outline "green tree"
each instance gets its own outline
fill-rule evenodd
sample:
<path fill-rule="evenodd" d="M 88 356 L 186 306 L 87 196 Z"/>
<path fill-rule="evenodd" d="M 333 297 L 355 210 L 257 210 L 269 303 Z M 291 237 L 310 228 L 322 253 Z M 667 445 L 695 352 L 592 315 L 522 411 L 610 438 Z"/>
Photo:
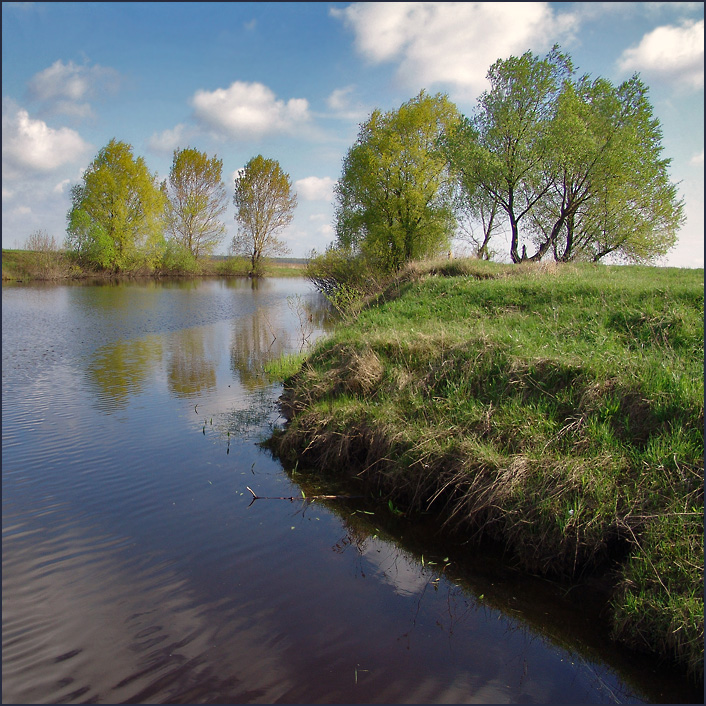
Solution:
<path fill-rule="evenodd" d="M 435 255 L 448 248 L 455 226 L 453 202 L 453 184 L 446 157 L 440 146 L 440 138 L 458 123 L 460 116 L 455 105 L 442 94 L 431 96 L 422 91 L 418 96 L 404 104 L 397 110 L 384 113 L 376 109 L 361 127 L 357 140 L 345 157 L 342 176 L 336 187 L 337 206 L 336 217 L 337 245 L 346 251 L 359 252 L 384 271 L 395 270 L 409 260 Z"/>
<path fill-rule="evenodd" d="M 297 204 L 297 195 L 292 190 L 292 183 L 288 174 L 284 172 L 277 161 L 258 155 L 249 161 L 235 180 L 234 203 L 236 207 L 235 219 L 238 224 L 238 232 L 234 237 L 232 243 L 232 252 L 237 255 L 246 255 L 250 261 L 250 276 L 258 276 L 262 275 L 263 259 L 271 256 L 289 253 L 289 247 L 276 235 L 290 224 Z"/>
<path fill-rule="evenodd" d="M 211 254 L 224 237 L 226 230 L 225 225 L 220 219 L 226 209 L 226 190 L 222 180 L 222 161 L 215 156 L 209 159 L 208 155 L 192 148 L 174 150 L 173 161 L 168 180 L 163 181 L 162 190 L 166 197 L 165 218 L 166 229 L 171 238 L 188 251 L 197 259 L 201 256 Z"/>
<path fill-rule="evenodd" d="M 142 157 L 134 158 L 129 144 L 112 139 L 99 153 L 83 174 L 82 183 L 74 186 L 71 191 L 72 206 L 67 216 L 67 249 L 74 252 L 86 264 L 104 269 L 126 270 L 141 266 L 153 267 L 158 262 L 163 245 L 163 220 L 164 198 L 156 182 L 156 176 L 150 173 Z"/>
<path fill-rule="evenodd" d="M 683 219 L 683 205 L 667 175 L 669 161 L 661 158 L 661 129 L 647 97 L 647 89 L 636 75 L 616 88 L 605 79 L 573 78 L 572 61 L 555 46 L 543 60 L 529 53 L 496 62 L 487 74 L 492 87 L 479 98 L 477 109 L 445 143 L 449 159 L 458 177 L 469 212 L 489 216 L 498 205 L 506 217 L 511 231 L 510 256 L 513 262 L 540 260 L 550 252 L 558 262 L 584 258 L 597 261 L 610 254 L 628 261 L 643 262 L 666 253 L 674 244 Z"/>
<path fill-rule="evenodd" d="M 540 251 L 550 246 L 557 261 L 584 259 L 597 261 L 609 254 L 631 262 L 647 262 L 666 253 L 676 242 L 678 229 L 683 222 L 683 202 L 677 198 L 676 186 L 670 183 L 667 170 L 670 160 L 661 159 L 661 129 L 647 97 L 647 88 L 636 75 L 616 88 L 606 79 L 591 80 L 586 75 L 574 83 L 567 82 L 558 100 L 547 169 L 553 176 L 551 187 L 532 215 L 531 220 Z"/>
<path fill-rule="evenodd" d="M 544 253 L 540 250 L 528 256 L 525 243 L 521 243 L 520 227 L 551 186 L 550 175 L 546 170 L 547 156 L 551 147 L 549 136 L 556 101 L 563 84 L 573 71 L 570 60 L 555 47 L 544 59 L 536 58 L 531 52 L 495 62 L 486 75 L 492 87 L 479 97 L 476 111 L 447 142 L 449 158 L 455 171 L 461 175 L 468 195 L 499 206 L 504 212 L 509 223 L 511 235 L 510 255 L 513 262 L 541 259 Z"/>

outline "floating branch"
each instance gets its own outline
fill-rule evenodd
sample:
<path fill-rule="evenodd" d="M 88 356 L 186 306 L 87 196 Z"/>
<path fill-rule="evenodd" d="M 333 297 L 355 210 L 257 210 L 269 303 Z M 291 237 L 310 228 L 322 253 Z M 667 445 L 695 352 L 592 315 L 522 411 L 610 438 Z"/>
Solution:
<path fill-rule="evenodd" d="M 352 499 L 365 497 L 360 495 L 323 495 L 305 496 L 303 492 L 301 497 L 295 496 L 267 497 L 263 496 L 259 496 L 248 486 L 245 487 L 253 496 L 250 505 L 257 499 L 272 500 L 287 500 L 291 501 L 298 500 L 338 499 Z"/>

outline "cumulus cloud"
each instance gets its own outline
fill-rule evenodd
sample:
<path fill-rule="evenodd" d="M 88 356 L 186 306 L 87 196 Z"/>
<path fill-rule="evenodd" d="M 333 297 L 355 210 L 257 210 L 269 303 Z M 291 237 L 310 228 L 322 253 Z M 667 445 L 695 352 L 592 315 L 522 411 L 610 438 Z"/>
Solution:
<path fill-rule="evenodd" d="M 71 61 L 67 63 L 58 60 L 51 65 L 33 76 L 28 83 L 28 93 L 30 98 L 48 104 L 54 112 L 67 114 L 82 118 L 90 116 L 92 111 L 87 99 L 95 97 L 105 91 L 113 91 L 117 89 L 120 79 L 118 72 L 113 69 L 97 65 L 91 66 L 87 64 L 78 65 Z"/>
<path fill-rule="evenodd" d="M 17 178 L 32 173 L 50 172 L 66 164 L 72 163 L 83 157 L 90 147 L 76 131 L 65 127 L 51 128 L 44 121 L 31 118 L 26 110 L 3 105 L 2 126 L 2 168 L 3 178 Z"/>
<path fill-rule="evenodd" d="M 637 46 L 629 48 L 623 53 L 618 62 L 619 69 L 624 72 L 638 71 L 692 89 L 704 88 L 704 19 L 697 21 L 685 21 L 680 26 L 670 25 L 660 26 L 644 36 Z"/>
<path fill-rule="evenodd" d="M 578 23 L 578 16 L 572 13 L 556 14 L 547 2 L 468 3 L 438 2 L 354 3 L 343 9 L 332 8 L 331 14 L 340 19 L 354 32 L 357 51 L 372 62 L 399 61 L 398 76 L 405 84 L 417 87 L 441 82 L 449 84 L 459 92 L 469 97 L 477 95 L 486 88 L 486 72 L 497 59 L 523 53 L 529 48 L 548 49 L 558 35 L 570 38 Z"/>
<path fill-rule="evenodd" d="M 307 201 L 327 200 L 331 200 L 333 196 L 333 188 L 336 182 L 335 180 L 329 177 L 319 177 L 311 176 L 295 181 L 295 188 L 299 196 Z"/>
<path fill-rule="evenodd" d="M 325 117 L 333 117 L 342 119 L 359 121 L 365 118 L 369 111 L 359 101 L 353 102 L 353 97 L 355 90 L 355 86 L 351 85 L 336 89 L 326 98 L 326 105 L 333 114 Z"/>
<path fill-rule="evenodd" d="M 690 164 L 695 166 L 704 164 L 704 151 L 702 148 L 701 152 L 694 155 L 693 156 L 690 161 Z"/>
<path fill-rule="evenodd" d="M 236 81 L 226 89 L 217 89 L 213 91 L 198 90 L 192 98 L 195 119 L 218 134 L 230 137 L 257 138 L 265 135 L 278 133 L 291 134 L 308 122 L 310 118 L 309 105 L 307 99 L 293 98 L 286 101 L 277 98 L 273 91 L 261 83 L 251 83 Z"/>

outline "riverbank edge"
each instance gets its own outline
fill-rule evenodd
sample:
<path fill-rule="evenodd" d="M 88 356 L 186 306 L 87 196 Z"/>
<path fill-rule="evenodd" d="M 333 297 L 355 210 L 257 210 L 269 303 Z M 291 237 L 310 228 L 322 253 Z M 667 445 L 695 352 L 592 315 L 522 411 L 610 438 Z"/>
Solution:
<path fill-rule="evenodd" d="M 471 444 L 465 449 L 433 439 L 421 449 L 420 445 L 405 439 L 405 434 L 364 411 L 376 399 L 379 383 L 390 374 L 383 357 L 366 343 L 352 342 L 317 349 L 301 362 L 301 370 L 285 380 L 280 405 L 287 424 L 275 432 L 266 444 L 279 458 L 311 468 L 326 469 L 362 486 L 369 494 L 386 497 L 412 514 L 433 512 L 446 532 L 468 538 L 485 536 L 502 543 L 526 571 L 559 578 L 609 577 L 611 600 L 611 619 L 614 638 L 632 648 L 653 654 L 681 666 L 693 679 L 703 682 L 703 621 L 699 632 L 682 622 L 682 615 L 661 616 L 651 625 L 649 615 L 625 614 L 619 604 L 630 599 L 630 578 L 623 570 L 638 543 L 635 524 L 605 523 L 594 531 L 593 543 L 579 539 L 583 528 L 568 518 L 563 530 L 565 535 L 557 545 L 555 536 L 549 540 L 547 551 L 537 550 L 536 538 L 529 538 L 535 517 L 512 508 L 512 518 L 502 509 L 503 493 L 537 461 L 530 452 L 513 454 L 510 464 L 486 457 L 479 463 L 470 454 L 479 449 Z M 375 307 L 401 295 L 398 282 L 367 305 Z M 567 419 L 585 417 L 585 410 L 567 410 Z M 672 637 L 681 631 L 690 633 L 686 639 Z M 558 551 L 561 556 L 557 562 L 548 555 Z M 357 400 L 353 407 L 346 406 L 351 397 Z M 702 503 L 700 524 L 704 525 Z M 422 277 L 441 273 L 425 272 Z M 527 507 L 535 505 L 530 497 Z"/>
<path fill-rule="evenodd" d="M 200 261 L 198 271 L 137 269 L 133 271 L 89 270 L 80 267 L 62 252 L 40 253 L 31 251 L 2 249 L 2 283 L 25 283 L 38 282 L 57 283 L 71 281 L 91 281 L 100 282 L 113 281 L 156 280 L 171 278 L 191 279 L 221 277 L 249 277 L 249 263 L 242 258 L 217 257 Z M 305 275 L 306 261 L 286 258 L 273 258 L 268 260 L 263 271 L 263 277 L 301 277 Z"/>

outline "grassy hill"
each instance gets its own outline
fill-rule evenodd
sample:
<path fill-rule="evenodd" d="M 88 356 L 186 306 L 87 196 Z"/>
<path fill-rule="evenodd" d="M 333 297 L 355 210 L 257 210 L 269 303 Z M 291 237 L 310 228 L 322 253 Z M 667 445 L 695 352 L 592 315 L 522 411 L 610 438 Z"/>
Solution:
<path fill-rule="evenodd" d="M 344 475 L 408 513 L 433 512 L 446 529 L 467 540 L 487 536 L 504 543 L 519 565 L 531 572 L 573 580 L 596 573 L 611 579 L 610 620 L 614 637 L 631 646 L 672 658 L 703 679 L 703 437 L 704 425 L 703 350 L 704 270 L 584 265 L 501 265 L 470 260 L 411 266 L 317 346 L 285 385 L 283 405 L 291 421 L 270 441 L 277 454 L 326 474 Z"/>

